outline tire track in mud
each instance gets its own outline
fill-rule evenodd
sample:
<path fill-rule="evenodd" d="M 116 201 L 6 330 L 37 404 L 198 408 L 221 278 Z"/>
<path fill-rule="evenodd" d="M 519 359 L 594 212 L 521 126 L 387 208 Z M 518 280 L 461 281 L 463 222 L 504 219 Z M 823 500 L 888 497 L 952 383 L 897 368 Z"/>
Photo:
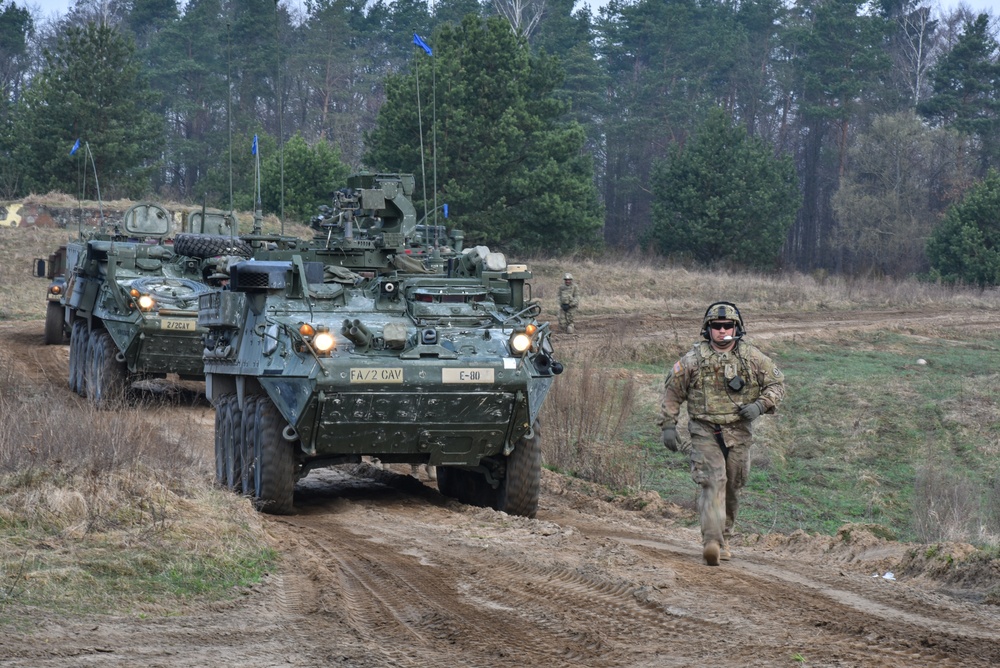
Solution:
<path fill-rule="evenodd" d="M 321 607 L 346 623 L 360 643 L 382 659 L 409 666 L 438 666 L 453 662 L 459 655 L 463 666 L 495 666 L 497 658 L 515 659 L 518 665 L 578 666 L 602 655 L 600 645 L 583 633 L 545 622 L 553 613 L 551 602 L 540 611 L 522 608 L 514 601 L 483 598 L 483 590 L 493 591 L 498 582 L 496 572 L 508 578 L 511 568 L 497 570 L 480 562 L 481 557 L 469 560 L 463 554 L 428 553 L 424 547 L 403 546 L 403 551 L 382 545 L 327 517 L 281 519 L 280 523 L 288 527 L 324 563 L 322 580 L 330 585 L 332 594 Z M 487 569 L 491 571 L 489 578 L 469 578 Z M 604 661 L 602 656 L 599 665 L 619 665 L 619 661 Z M 413 645 L 420 646 L 419 656 L 414 656 Z"/>

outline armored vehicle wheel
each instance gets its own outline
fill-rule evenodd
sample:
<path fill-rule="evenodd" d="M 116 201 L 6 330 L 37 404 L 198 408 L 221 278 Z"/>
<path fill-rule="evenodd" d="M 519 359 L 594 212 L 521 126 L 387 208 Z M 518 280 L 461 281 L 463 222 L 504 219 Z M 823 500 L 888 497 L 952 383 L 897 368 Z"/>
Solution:
<path fill-rule="evenodd" d="M 282 432 L 287 425 L 274 403 L 265 397 L 260 397 L 257 402 L 254 429 L 255 454 L 254 473 L 255 488 L 254 493 L 256 505 L 258 509 L 271 514 L 289 514 L 293 512 L 294 470 L 292 445 L 283 438 Z"/>
<path fill-rule="evenodd" d="M 243 433 L 242 424 L 242 414 L 235 394 L 227 404 L 227 409 L 224 417 L 227 422 L 225 431 L 228 436 L 225 443 L 226 451 L 226 488 L 241 494 L 243 489 L 242 478 L 242 437 Z"/>
<path fill-rule="evenodd" d="M 438 491 L 443 495 L 453 498 L 457 498 L 456 489 L 457 480 L 453 475 L 454 469 L 449 467 L 439 466 L 437 469 L 437 481 Z"/>
<path fill-rule="evenodd" d="M 464 504 L 482 507 L 492 506 L 492 498 L 489 493 L 496 494 L 480 473 L 456 467 L 437 467 L 439 492 L 453 498 Z M 444 471 L 444 482 L 442 482 L 441 475 Z"/>
<path fill-rule="evenodd" d="M 255 496 L 255 473 L 256 469 L 255 458 L 255 436 L 256 432 L 254 428 L 258 399 L 258 395 L 248 395 L 245 399 L 242 424 L 241 436 L 237 446 L 241 459 L 241 469 L 242 491 L 243 495 L 250 496 Z"/>
<path fill-rule="evenodd" d="M 220 235 L 185 234 L 177 234 L 174 240 L 174 249 L 177 254 L 198 258 L 206 258 L 224 255 L 235 255 L 250 258 L 253 253 L 252 248 L 249 243 L 241 239 Z"/>
<path fill-rule="evenodd" d="M 89 334 L 86 322 L 81 319 L 75 319 L 71 329 L 69 367 L 69 386 L 71 390 L 81 396 L 85 396 L 86 355 L 87 351 Z"/>
<path fill-rule="evenodd" d="M 63 306 L 56 302 L 48 302 L 47 307 L 44 334 L 44 343 L 47 345 L 61 344 L 63 340 Z"/>
<path fill-rule="evenodd" d="M 532 518 L 536 515 L 540 490 L 541 464 L 541 445 L 540 422 L 536 419 L 529 435 L 521 438 L 515 445 L 514 449 L 507 458 L 506 467 L 506 474 L 496 493 L 494 508 L 511 514 Z"/>
<path fill-rule="evenodd" d="M 225 407 L 229 400 L 235 395 L 222 395 L 216 404 L 214 436 L 215 464 L 215 479 L 217 484 L 223 488 L 226 484 L 226 474 L 228 467 L 226 460 L 225 433 Z"/>
<path fill-rule="evenodd" d="M 110 333 L 103 329 L 92 332 L 89 340 L 88 355 L 87 393 L 94 405 L 100 408 L 110 408 L 118 405 L 125 400 L 128 384 L 127 380 L 128 372 L 124 363 L 116 360 L 118 349 Z"/>

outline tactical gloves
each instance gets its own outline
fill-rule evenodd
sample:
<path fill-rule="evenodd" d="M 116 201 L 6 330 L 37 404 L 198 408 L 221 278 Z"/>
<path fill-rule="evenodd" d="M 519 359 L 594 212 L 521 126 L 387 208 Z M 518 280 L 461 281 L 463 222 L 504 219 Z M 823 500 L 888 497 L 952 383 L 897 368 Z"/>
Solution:
<path fill-rule="evenodd" d="M 562 310 L 568 312 L 570 309 L 570 304 L 568 303 L 562 303 L 561 306 Z"/>
<path fill-rule="evenodd" d="M 674 452 L 678 452 L 678 442 L 676 425 L 662 428 L 661 436 L 663 444 L 667 449 Z"/>
<path fill-rule="evenodd" d="M 741 408 L 738 413 L 741 419 L 751 421 L 763 414 L 764 410 L 763 404 L 759 399 Z"/>

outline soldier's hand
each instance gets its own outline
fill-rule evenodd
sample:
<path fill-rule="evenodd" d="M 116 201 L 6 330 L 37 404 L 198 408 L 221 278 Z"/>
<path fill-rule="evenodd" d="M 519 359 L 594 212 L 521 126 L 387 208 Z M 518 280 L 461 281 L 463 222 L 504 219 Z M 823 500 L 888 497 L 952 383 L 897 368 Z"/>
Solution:
<path fill-rule="evenodd" d="M 743 407 L 739 411 L 739 415 L 742 419 L 751 421 L 763 414 L 764 408 L 759 399 Z"/>
<path fill-rule="evenodd" d="M 662 428 L 661 437 L 663 445 L 669 450 L 674 452 L 678 452 L 678 438 L 676 426 L 671 426 Z"/>
<path fill-rule="evenodd" d="M 570 309 L 570 304 L 566 303 L 562 303 L 561 306 L 562 310 L 568 312 Z"/>

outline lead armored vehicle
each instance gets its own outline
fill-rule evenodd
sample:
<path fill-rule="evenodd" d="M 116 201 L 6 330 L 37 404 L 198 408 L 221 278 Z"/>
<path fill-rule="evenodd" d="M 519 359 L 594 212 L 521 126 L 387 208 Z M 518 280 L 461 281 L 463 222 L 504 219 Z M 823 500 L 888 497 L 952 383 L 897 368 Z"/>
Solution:
<path fill-rule="evenodd" d="M 197 328 L 198 296 L 211 290 L 210 282 L 225 279 L 225 265 L 250 255 L 249 243 L 218 233 L 235 224 L 231 216 L 217 219 L 212 235 L 203 233 L 212 219 L 202 211 L 198 234 L 180 234 L 169 244 L 172 216 L 159 204 L 139 203 L 127 209 L 120 224 L 102 226 L 98 231 L 66 245 L 67 276 L 60 300 L 65 326 L 70 331 L 69 387 L 103 408 L 123 399 L 135 381 L 175 374 L 182 380 L 203 380 L 202 337 L 206 330 Z"/>
<path fill-rule="evenodd" d="M 228 288 L 200 295 L 199 326 L 207 328 L 204 353 L 207 395 L 216 407 L 216 475 L 220 484 L 253 497 L 259 509 L 274 513 L 292 513 L 294 482 L 314 468 L 361 461 L 363 455 L 386 462 L 436 465 L 439 491 L 461 501 L 531 517 L 537 510 L 541 463 L 539 411 L 554 378 L 563 368 L 553 357 L 548 324 L 536 321 L 540 308 L 530 298 L 529 270 L 484 247 L 462 250 L 460 233 L 452 233 L 448 249 L 432 240 L 447 241 L 442 228 L 418 236 L 412 195 L 413 175 L 358 174 L 313 223 L 316 238 L 293 249 L 258 239 L 253 259 L 231 266 Z"/>

